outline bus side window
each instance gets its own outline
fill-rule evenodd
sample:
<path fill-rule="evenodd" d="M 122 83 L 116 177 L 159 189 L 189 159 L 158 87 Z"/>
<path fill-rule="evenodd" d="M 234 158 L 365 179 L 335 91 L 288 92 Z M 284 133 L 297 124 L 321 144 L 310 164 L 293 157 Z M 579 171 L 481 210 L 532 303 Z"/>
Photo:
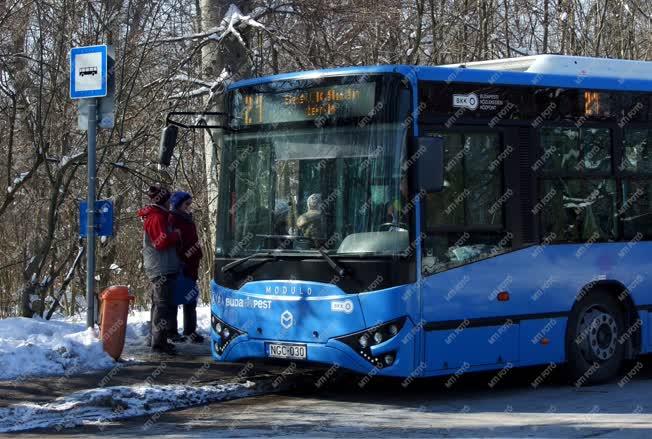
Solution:
<path fill-rule="evenodd" d="M 618 239 L 618 213 L 616 180 L 612 177 L 611 157 L 612 153 L 611 130 L 607 128 L 546 126 L 539 130 L 541 146 L 540 156 L 534 164 L 539 175 L 539 199 L 535 209 L 540 218 L 543 239 L 552 242 L 560 242 L 613 241 Z"/>
<path fill-rule="evenodd" d="M 622 180 L 622 204 L 618 212 L 623 225 L 624 239 L 652 240 L 652 129 L 624 128 L 623 139 L 623 153 L 620 169 L 625 176 Z"/>
<path fill-rule="evenodd" d="M 490 257 L 511 248 L 511 235 L 504 230 L 504 206 L 513 192 L 503 190 L 502 161 L 498 159 L 502 146 L 499 133 L 493 132 L 444 132 L 435 134 L 445 138 L 445 152 L 444 167 L 445 171 L 444 188 L 441 192 L 427 194 L 425 201 L 425 212 L 424 227 L 426 234 L 424 242 L 423 273 L 430 274 Z"/>

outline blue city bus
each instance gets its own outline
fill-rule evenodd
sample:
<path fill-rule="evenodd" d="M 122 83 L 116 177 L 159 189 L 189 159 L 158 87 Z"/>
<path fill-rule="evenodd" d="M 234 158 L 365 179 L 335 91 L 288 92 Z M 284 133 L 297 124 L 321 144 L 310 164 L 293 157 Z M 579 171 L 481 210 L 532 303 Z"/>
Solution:
<path fill-rule="evenodd" d="M 649 312 L 652 308 L 652 145 L 652 63 L 548 55 L 439 67 L 396 65 L 342 68 L 284 74 L 235 82 L 227 89 L 225 105 L 228 123 L 221 152 L 214 275 L 211 287 L 211 350 L 215 361 L 281 361 L 333 366 L 363 374 L 414 378 L 539 365 L 553 368 L 564 362 L 577 386 L 615 378 L 627 360 L 651 350 Z"/>

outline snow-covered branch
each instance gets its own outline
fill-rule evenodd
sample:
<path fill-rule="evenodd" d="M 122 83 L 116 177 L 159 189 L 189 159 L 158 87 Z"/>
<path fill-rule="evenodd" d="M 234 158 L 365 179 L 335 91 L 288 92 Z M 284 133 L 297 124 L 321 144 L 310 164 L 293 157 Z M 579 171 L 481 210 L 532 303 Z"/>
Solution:
<path fill-rule="evenodd" d="M 259 12 L 257 16 L 247 15 L 243 15 L 239 8 L 235 5 L 231 4 L 220 24 L 217 26 L 202 32 L 174 37 L 159 39 L 152 42 L 157 43 L 170 43 L 184 41 L 208 40 L 221 41 L 229 35 L 233 35 L 237 39 L 244 45 L 244 41 L 239 31 L 247 27 L 252 27 L 265 29 L 264 25 L 257 21 L 258 15 L 262 15 L 263 12 Z"/>
<path fill-rule="evenodd" d="M 225 90 L 229 83 L 231 75 L 225 68 L 215 81 L 211 83 L 204 81 L 197 81 L 193 83 L 202 85 L 200 87 L 189 91 L 186 91 L 169 96 L 169 99 L 183 99 L 203 96 L 209 93 L 209 101 L 216 95 L 220 94 Z"/>
<path fill-rule="evenodd" d="M 180 74 L 167 78 L 160 78 L 156 80 L 144 85 L 143 88 L 147 89 L 164 83 L 169 83 L 173 82 L 182 83 L 186 83 L 208 89 L 211 87 L 211 83 L 198 78 L 192 77 L 186 74 Z"/>

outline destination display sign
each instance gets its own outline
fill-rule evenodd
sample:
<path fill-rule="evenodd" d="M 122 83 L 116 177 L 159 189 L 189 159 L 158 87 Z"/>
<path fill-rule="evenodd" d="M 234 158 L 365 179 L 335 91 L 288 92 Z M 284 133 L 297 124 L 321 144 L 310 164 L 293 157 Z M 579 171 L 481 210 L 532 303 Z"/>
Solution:
<path fill-rule="evenodd" d="M 372 112 L 375 104 L 375 94 L 376 84 L 372 82 L 363 82 L 343 85 L 337 85 L 303 88 L 285 92 L 266 93 L 260 92 L 235 92 L 235 114 L 239 116 L 240 123 L 246 126 L 262 124 L 294 122 L 313 120 L 320 118 L 340 118 L 363 117 Z"/>

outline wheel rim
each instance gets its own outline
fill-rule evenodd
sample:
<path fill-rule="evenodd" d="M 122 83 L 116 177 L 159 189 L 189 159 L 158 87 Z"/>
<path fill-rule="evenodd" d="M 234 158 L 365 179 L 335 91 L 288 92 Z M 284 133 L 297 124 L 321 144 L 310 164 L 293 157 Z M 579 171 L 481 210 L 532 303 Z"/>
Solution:
<path fill-rule="evenodd" d="M 604 362 L 613 357 L 616 351 L 618 336 L 618 326 L 615 318 L 611 313 L 596 306 L 587 309 L 582 315 L 579 322 L 579 344 L 580 350 L 585 359 L 590 362 L 597 361 Z"/>

